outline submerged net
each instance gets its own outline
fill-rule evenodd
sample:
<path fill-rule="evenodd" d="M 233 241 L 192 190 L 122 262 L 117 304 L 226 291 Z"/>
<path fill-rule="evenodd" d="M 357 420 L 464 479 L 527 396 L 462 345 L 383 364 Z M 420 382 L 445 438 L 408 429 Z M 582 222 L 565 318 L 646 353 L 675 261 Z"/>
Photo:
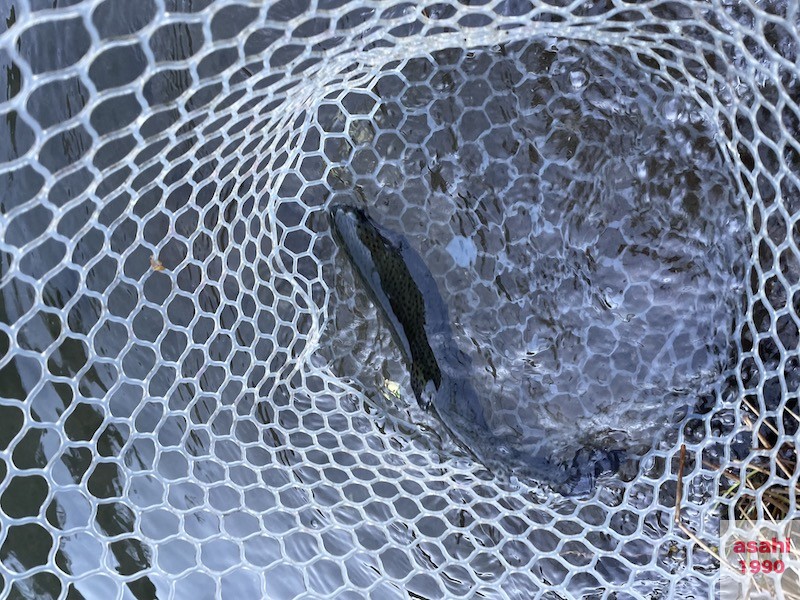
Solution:
<path fill-rule="evenodd" d="M 774 510 L 797 511 L 798 330 L 800 326 L 798 9 L 794 1 L 523 1 L 435 3 L 169 0 L 28 2 L 4 2 L 0 55 L 5 86 L 0 154 L 0 594 L 18 597 L 364 597 L 660 598 L 709 596 L 719 572 L 712 554 L 719 519 Z M 510 379 L 475 378 L 485 396 L 498 398 L 497 426 L 517 424 L 521 404 L 556 415 L 541 427 L 560 451 L 577 437 L 563 422 L 585 410 L 590 437 L 634 423 L 636 459 L 577 498 L 564 497 L 534 483 L 500 480 L 447 441 L 435 422 L 416 408 L 389 336 L 331 240 L 324 207 L 331 201 L 360 202 L 389 227 L 405 233 L 430 265 L 479 373 L 500 364 Z M 547 387 L 525 388 L 527 378 L 525 368 L 552 375 Z M 593 389 L 605 364 L 623 378 Z M 616 314 L 614 324 L 591 320 L 597 306 Z"/>

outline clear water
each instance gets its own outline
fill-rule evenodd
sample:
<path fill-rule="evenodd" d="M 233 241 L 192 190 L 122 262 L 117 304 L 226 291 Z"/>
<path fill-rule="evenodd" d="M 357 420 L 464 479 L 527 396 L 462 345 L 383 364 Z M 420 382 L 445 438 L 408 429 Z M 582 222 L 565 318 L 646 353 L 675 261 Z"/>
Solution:
<path fill-rule="evenodd" d="M 513 435 L 524 449 L 565 465 L 585 459 L 584 448 L 618 452 L 630 459 L 625 468 L 636 469 L 636 459 L 658 444 L 682 411 L 719 383 L 727 362 L 734 320 L 741 297 L 744 213 L 703 112 L 666 84 L 647 75 L 623 53 L 588 44 L 537 42 L 469 52 L 455 49 L 407 62 L 400 73 L 379 78 L 371 89 L 382 99 L 374 118 L 375 137 L 363 145 L 375 154 L 367 173 L 359 160 L 352 163 L 355 185 L 375 220 L 406 235 L 419 251 L 440 285 L 461 348 L 473 358 L 475 384 L 495 431 Z M 384 379 L 406 381 L 389 340 L 370 314 L 357 335 L 371 342 L 367 354 L 339 364 L 339 370 L 377 389 Z M 350 312 L 365 310 L 351 300 Z M 345 277 L 345 296 L 354 284 Z"/>

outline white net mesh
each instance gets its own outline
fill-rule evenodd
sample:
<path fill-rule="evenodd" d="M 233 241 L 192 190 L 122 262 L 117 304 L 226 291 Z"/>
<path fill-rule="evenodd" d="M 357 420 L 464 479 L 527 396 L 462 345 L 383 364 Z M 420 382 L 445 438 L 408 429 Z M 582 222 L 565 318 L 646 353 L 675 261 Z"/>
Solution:
<path fill-rule="evenodd" d="M 22 598 L 203 597 L 370 597 L 653 598 L 709 596 L 718 570 L 702 544 L 713 545 L 717 518 L 739 511 L 797 510 L 794 438 L 797 430 L 800 267 L 798 4 L 790 1 L 454 1 L 423 5 L 378 1 L 5 0 L 0 55 L 6 94 L 0 121 L 0 594 Z M 647 197 L 653 206 L 674 201 L 706 235 L 714 268 L 680 271 L 701 293 L 676 300 L 699 316 L 678 330 L 715 340 L 688 364 L 707 375 L 684 380 L 677 333 L 669 357 L 638 354 L 641 364 L 665 361 L 646 406 L 657 413 L 658 388 L 678 386 L 685 416 L 651 444 L 642 462 L 597 486 L 589 497 L 565 498 L 534 486 L 502 484 L 436 436 L 436 423 L 415 409 L 385 331 L 334 250 L 322 208 L 333 198 L 358 198 L 420 246 L 457 313 L 469 311 L 482 287 L 457 275 L 477 270 L 479 282 L 499 279 L 505 291 L 525 259 L 514 255 L 515 222 L 530 197 L 540 193 L 556 216 L 590 211 L 610 181 L 629 195 L 614 196 L 591 216 L 613 231 L 613 201 Z M 470 205 L 505 268 L 482 272 L 480 261 L 459 272 L 443 250 L 453 239 L 458 192 L 474 191 Z M 466 324 L 487 335 L 519 322 L 534 308 L 522 302 L 503 312 L 490 293 Z M 384 379 L 400 382 L 397 402 L 379 398 Z M 680 320 L 662 312 L 640 322 L 644 336 L 659 319 Z M 474 359 L 491 364 L 501 343 Z M 515 189 L 532 163 L 539 175 Z M 638 336 L 635 318 L 619 336 Z M 553 384 L 568 396 L 568 377 Z M 673 523 L 680 489 L 680 525 Z M 538 340 L 534 326 L 524 348 Z M 589 233 L 584 247 L 600 247 Z"/>

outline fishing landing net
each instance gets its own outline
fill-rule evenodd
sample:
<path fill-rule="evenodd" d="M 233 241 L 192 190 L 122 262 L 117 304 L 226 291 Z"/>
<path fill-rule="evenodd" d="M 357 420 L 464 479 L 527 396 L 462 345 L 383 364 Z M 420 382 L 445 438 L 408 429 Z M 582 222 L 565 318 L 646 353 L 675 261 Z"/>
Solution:
<path fill-rule="evenodd" d="M 15 598 L 406 598 L 683 598 L 711 596 L 719 570 L 713 555 L 719 518 L 796 512 L 800 250 L 798 9 L 796 1 L 493 0 L 425 3 L 330 0 L 232 1 L 194 0 L 4 0 L 0 28 L 0 313 L 0 596 Z M 716 303 L 725 344 L 695 361 L 717 374 L 705 386 L 683 390 L 684 407 L 633 468 L 601 482 L 586 496 L 564 497 L 529 483 L 499 480 L 449 442 L 409 396 L 405 369 L 373 350 L 390 348 L 387 331 L 332 243 L 324 209 L 329 200 L 359 201 L 418 245 L 458 316 L 475 304 L 458 291 L 483 289 L 457 278 L 484 274 L 467 237 L 455 237 L 439 207 L 488 186 L 472 225 L 509 273 L 524 273 L 524 259 L 511 251 L 543 237 L 517 237 L 525 206 L 558 207 L 536 217 L 555 222 L 607 193 L 609 181 L 628 198 L 672 203 L 689 215 L 724 205 L 736 216 L 709 225 L 708 238 L 737 249 L 731 263 L 735 302 Z M 501 278 L 511 308 L 491 314 L 500 332 L 521 321 L 514 300 L 530 297 Z M 621 149 L 632 139 L 628 160 L 595 159 L 606 148 Z M 565 247 L 597 247 L 588 237 Z M 676 349 L 663 364 L 686 359 Z M 540 180 L 524 179 L 533 163 Z M 625 301 L 609 293 L 607 306 Z"/>

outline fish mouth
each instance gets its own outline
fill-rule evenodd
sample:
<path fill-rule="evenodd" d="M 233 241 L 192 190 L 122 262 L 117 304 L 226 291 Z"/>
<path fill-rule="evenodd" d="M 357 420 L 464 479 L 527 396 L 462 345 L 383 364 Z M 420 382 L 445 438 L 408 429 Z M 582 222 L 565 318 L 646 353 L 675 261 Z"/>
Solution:
<path fill-rule="evenodd" d="M 360 224 L 364 223 L 366 218 L 364 213 L 360 209 L 344 203 L 340 204 L 330 205 L 327 211 L 329 223 L 333 236 L 340 245 L 344 246 L 345 250 L 349 253 L 353 251 L 355 242 L 359 237 L 357 232 Z"/>
<path fill-rule="evenodd" d="M 339 204 L 334 204 L 328 207 L 328 213 L 331 220 L 335 222 L 337 216 L 341 213 L 352 212 L 347 210 L 349 208 L 345 205 Z"/>
<path fill-rule="evenodd" d="M 335 230 L 338 229 L 347 221 L 354 221 L 356 222 L 364 220 L 364 214 L 362 210 L 348 204 L 340 203 L 329 205 L 328 210 L 329 219 Z"/>

